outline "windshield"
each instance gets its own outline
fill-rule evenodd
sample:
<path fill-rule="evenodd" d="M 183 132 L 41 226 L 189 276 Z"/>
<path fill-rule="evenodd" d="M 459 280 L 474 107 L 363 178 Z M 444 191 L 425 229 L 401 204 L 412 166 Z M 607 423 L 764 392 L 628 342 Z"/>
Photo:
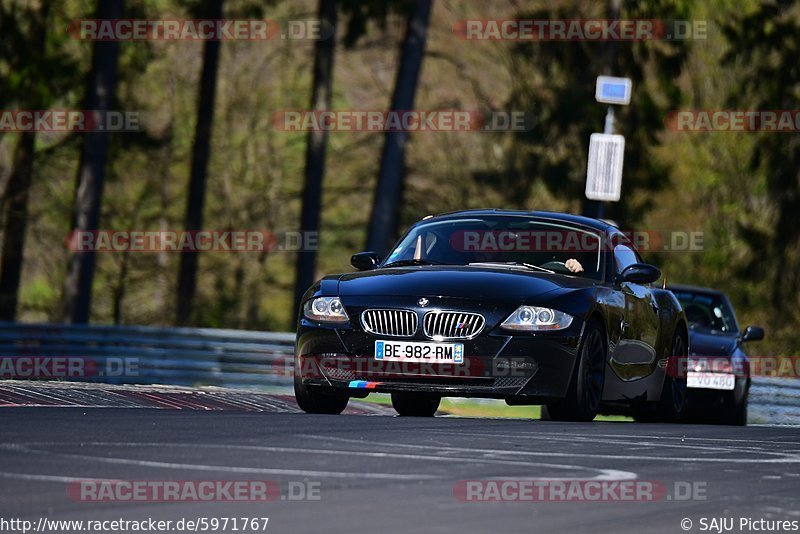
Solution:
<path fill-rule="evenodd" d="M 384 266 L 416 264 L 432 264 L 463 265 L 492 263 L 503 264 L 512 264 L 538 271 L 588 277 L 598 280 L 602 279 L 600 235 L 596 232 L 566 223 L 531 218 L 502 216 L 488 216 L 434 221 L 417 225 L 396 246 L 385 261 Z"/>
<path fill-rule="evenodd" d="M 672 291 L 684 309 L 690 328 L 710 332 L 739 333 L 733 310 L 725 299 L 718 295 L 685 291 Z"/>

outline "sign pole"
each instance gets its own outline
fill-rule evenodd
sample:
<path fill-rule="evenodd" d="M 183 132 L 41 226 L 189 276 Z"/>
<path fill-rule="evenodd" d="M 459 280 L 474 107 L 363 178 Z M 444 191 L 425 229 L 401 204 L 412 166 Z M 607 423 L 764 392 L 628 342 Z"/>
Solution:
<path fill-rule="evenodd" d="M 604 130 L 604 134 L 610 135 L 614 133 L 615 117 L 614 107 L 609 104 L 605 118 Z M 601 219 L 605 217 L 605 212 L 606 204 L 602 201 L 594 201 L 595 207 L 596 218 Z"/>
<path fill-rule="evenodd" d="M 608 104 L 603 134 L 592 134 L 590 138 L 589 155 L 587 170 L 586 199 L 584 203 L 584 215 L 601 219 L 605 217 L 605 201 L 619 201 L 621 192 L 622 168 L 624 156 L 624 136 L 614 134 L 615 126 L 615 105 L 629 105 L 632 91 L 632 81 L 628 78 L 623 78 L 608 76 L 598 76 L 594 94 L 597 102 Z"/>
<path fill-rule="evenodd" d="M 609 106 L 605 119 L 604 134 L 614 134 L 615 119 L 615 115 L 613 106 Z"/>

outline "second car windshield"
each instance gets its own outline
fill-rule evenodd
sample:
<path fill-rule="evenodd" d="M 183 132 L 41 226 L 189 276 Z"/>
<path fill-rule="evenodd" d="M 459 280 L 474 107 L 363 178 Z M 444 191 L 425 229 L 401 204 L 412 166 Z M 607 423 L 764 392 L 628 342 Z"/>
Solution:
<path fill-rule="evenodd" d="M 433 221 L 420 224 L 411 230 L 392 251 L 384 264 L 434 264 L 465 265 L 489 263 L 527 265 L 530 269 L 602 279 L 600 237 L 596 232 L 563 222 L 521 217 L 490 216 Z"/>
<path fill-rule="evenodd" d="M 683 308 L 691 328 L 709 331 L 716 331 L 730 333 L 737 333 L 737 327 L 733 312 L 726 300 L 717 295 L 689 292 L 673 291 Z"/>

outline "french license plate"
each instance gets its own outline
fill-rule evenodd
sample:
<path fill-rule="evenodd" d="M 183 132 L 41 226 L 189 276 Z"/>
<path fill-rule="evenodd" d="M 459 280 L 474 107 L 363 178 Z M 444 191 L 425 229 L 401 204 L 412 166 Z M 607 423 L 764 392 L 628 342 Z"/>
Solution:
<path fill-rule="evenodd" d="M 720 390 L 733 390 L 735 383 L 735 375 L 731 374 L 714 373 L 706 372 L 697 372 L 689 371 L 687 374 L 687 388 L 698 388 Z"/>
<path fill-rule="evenodd" d="M 464 360 L 464 348 L 462 343 L 439 343 L 398 341 L 376 340 L 375 345 L 375 359 L 385 361 L 416 361 L 434 363 L 454 363 L 461 364 Z"/>

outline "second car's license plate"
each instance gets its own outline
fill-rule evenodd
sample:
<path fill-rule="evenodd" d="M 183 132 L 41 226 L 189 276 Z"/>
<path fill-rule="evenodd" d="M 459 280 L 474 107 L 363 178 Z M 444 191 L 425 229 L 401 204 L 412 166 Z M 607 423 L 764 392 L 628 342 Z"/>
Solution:
<path fill-rule="evenodd" d="M 464 363 L 464 348 L 462 343 L 437 343 L 377 340 L 375 344 L 375 360 L 402 361 L 421 361 L 433 363 Z"/>
<path fill-rule="evenodd" d="M 721 390 L 733 390 L 735 385 L 735 375 L 731 374 L 714 373 L 706 372 L 697 372 L 689 371 L 687 374 L 687 388 L 699 388 Z"/>

